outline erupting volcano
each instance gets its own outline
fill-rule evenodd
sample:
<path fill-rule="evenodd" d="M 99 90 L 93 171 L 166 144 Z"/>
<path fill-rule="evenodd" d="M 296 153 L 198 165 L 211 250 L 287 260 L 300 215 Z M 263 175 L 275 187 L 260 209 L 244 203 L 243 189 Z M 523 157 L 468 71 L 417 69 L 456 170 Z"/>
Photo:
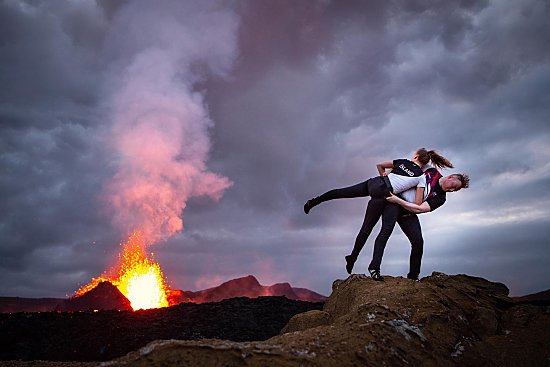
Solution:
<path fill-rule="evenodd" d="M 118 288 L 121 293 L 130 301 L 133 310 L 165 307 L 169 306 L 167 294 L 169 289 L 159 264 L 155 262 L 152 252 L 149 258 L 145 250 L 147 244 L 140 231 L 134 231 L 123 245 L 122 253 L 119 256 L 119 263 L 114 267 L 97 278 L 93 278 L 90 283 L 82 287 L 76 292 L 76 296 L 80 296 L 94 288 L 100 283 L 105 281 L 109 282 Z"/>
<path fill-rule="evenodd" d="M 111 62 L 105 74 L 101 105 L 106 107 L 105 116 L 111 125 L 105 127 L 104 144 L 114 175 L 104 183 L 101 198 L 116 230 L 125 234 L 135 231 L 123 245 L 118 265 L 78 290 L 75 295 L 82 295 L 104 281 L 110 282 L 130 301 L 133 309 L 168 307 L 170 293 L 160 267 L 145 250 L 149 246 L 164 241 L 183 230 L 182 213 L 191 197 L 208 197 L 217 202 L 232 183 L 228 178 L 210 171 L 207 165 L 211 144 L 209 131 L 215 124 L 209 117 L 205 94 L 199 91 L 196 84 L 210 77 L 227 77 L 237 54 L 238 21 L 233 11 L 209 2 L 189 3 L 169 0 L 163 8 L 149 1 L 134 1 L 120 6 L 109 28 L 112 33 L 105 38 L 105 52 Z M 211 27 L 213 23 L 219 24 L 215 29 Z"/>

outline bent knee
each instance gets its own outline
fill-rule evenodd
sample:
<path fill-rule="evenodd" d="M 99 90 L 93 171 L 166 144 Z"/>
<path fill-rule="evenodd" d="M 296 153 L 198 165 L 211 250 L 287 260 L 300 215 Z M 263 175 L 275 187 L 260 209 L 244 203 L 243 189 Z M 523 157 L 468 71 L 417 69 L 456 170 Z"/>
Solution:
<path fill-rule="evenodd" d="M 380 236 L 388 237 L 391 236 L 392 232 L 393 232 L 394 226 L 390 226 L 386 227 L 382 226 L 380 230 L 379 235 Z"/>

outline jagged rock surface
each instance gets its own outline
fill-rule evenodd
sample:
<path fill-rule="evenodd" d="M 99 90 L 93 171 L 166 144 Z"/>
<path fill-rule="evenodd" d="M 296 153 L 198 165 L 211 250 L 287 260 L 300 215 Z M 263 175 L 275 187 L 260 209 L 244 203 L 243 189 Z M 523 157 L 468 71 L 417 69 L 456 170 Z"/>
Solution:
<path fill-rule="evenodd" d="M 284 333 L 262 342 L 238 343 L 220 340 L 182 341 L 157 341 L 140 350 L 106 364 L 110 366 L 160 366 L 171 364 L 182 366 L 206 365 L 219 366 L 351 366 L 356 365 L 381 366 L 550 366 L 550 311 L 548 307 L 529 304 L 516 304 L 508 295 L 508 289 L 502 284 L 464 275 L 449 276 L 441 273 L 434 273 L 418 282 L 402 278 L 386 277 L 385 282 L 376 282 L 367 277 L 358 275 L 334 282 L 333 291 L 322 311 L 313 311 L 295 316 L 284 329 Z"/>

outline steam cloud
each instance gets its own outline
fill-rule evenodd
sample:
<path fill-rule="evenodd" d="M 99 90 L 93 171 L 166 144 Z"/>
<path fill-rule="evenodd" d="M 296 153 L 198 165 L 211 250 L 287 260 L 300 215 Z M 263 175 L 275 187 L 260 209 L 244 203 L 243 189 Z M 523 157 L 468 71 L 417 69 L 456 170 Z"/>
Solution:
<path fill-rule="evenodd" d="M 113 60 L 111 64 L 112 78 L 107 87 L 113 125 L 109 140 L 117 155 L 115 177 L 105 185 L 104 196 L 113 211 L 114 224 L 122 231 L 141 230 L 148 244 L 163 240 L 184 228 L 181 214 L 189 198 L 195 196 L 208 196 L 217 201 L 232 183 L 227 178 L 208 171 L 206 164 L 210 147 L 208 130 L 213 124 L 204 105 L 203 95 L 193 89 L 206 71 L 222 77 L 226 75 L 236 55 L 236 34 L 238 22 L 235 14 L 214 2 L 206 1 L 197 2 L 163 1 L 163 6 L 151 1 L 132 1 L 117 11 L 106 47 L 107 56 Z"/>

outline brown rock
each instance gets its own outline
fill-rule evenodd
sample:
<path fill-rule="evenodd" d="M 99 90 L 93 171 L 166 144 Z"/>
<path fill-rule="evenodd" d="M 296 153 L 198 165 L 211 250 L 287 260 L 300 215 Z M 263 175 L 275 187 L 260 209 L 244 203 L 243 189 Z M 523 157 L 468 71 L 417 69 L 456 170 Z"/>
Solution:
<path fill-rule="evenodd" d="M 283 367 L 298 366 L 317 366 L 314 360 L 316 356 L 308 351 L 271 343 L 259 342 L 240 343 L 221 340 L 204 339 L 200 341 L 182 341 L 178 340 L 158 341 L 153 342 L 135 352 L 130 353 L 122 359 L 101 363 L 102 367 L 117 366 L 153 367 L 178 366 L 182 367 L 209 366 L 222 366 L 226 367 L 249 366 L 279 366 Z"/>
<path fill-rule="evenodd" d="M 496 334 L 498 326 L 498 322 L 496 314 L 493 310 L 487 308 L 481 307 L 476 309 L 472 321 L 472 330 L 477 336 L 481 338 L 485 338 Z"/>
<path fill-rule="evenodd" d="M 317 310 L 313 310 L 304 313 L 298 314 L 294 316 L 290 319 L 288 323 L 281 332 L 281 334 L 298 331 L 302 331 L 308 329 L 320 326 L 325 326 L 329 324 L 330 319 L 330 315 L 328 312 Z"/>
<path fill-rule="evenodd" d="M 550 359 L 550 316 L 542 307 L 531 305 L 518 305 L 507 297 L 508 289 L 502 284 L 464 275 L 450 276 L 439 272 L 417 282 L 399 277 L 385 277 L 385 282 L 377 282 L 368 277 L 355 275 L 333 283 L 333 291 L 322 310 L 295 316 L 283 330 L 285 333 L 262 342 L 236 343 L 217 340 L 156 342 L 137 352 L 111 362 L 109 366 L 156 366 L 175 364 L 183 366 L 202 365 L 253 366 L 332 366 L 336 367 L 357 365 L 388 366 L 548 366 Z"/>

